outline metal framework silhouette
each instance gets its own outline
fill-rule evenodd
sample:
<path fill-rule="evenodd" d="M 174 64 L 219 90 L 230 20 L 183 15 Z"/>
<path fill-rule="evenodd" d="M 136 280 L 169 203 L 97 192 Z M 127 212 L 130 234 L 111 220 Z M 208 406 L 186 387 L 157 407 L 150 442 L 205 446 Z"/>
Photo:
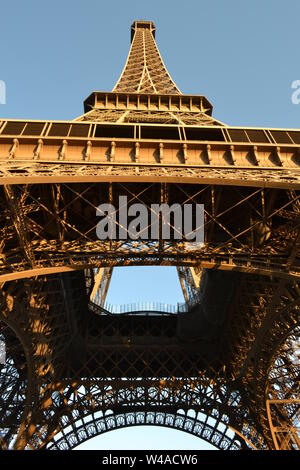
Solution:
<path fill-rule="evenodd" d="M 154 23 L 136 20 L 131 27 L 131 47 L 123 72 L 112 92 L 94 92 L 84 101 L 84 114 L 72 121 L 0 120 L 0 327 L 0 339 L 6 348 L 6 359 L 0 367 L 0 444 L 3 449 L 71 449 L 88 439 L 114 429 L 147 424 L 171 427 L 196 435 L 220 449 L 299 449 L 299 398 L 300 210 L 300 129 L 286 129 L 230 127 L 212 117 L 212 104 L 203 96 L 182 94 L 169 75 L 156 45 Z M 127 195 L 129 202 L 141 202 L 147 207 L 154 203 L 202 203 L 205 211 L 205 239 L 203 247 L 182 240 L 99 240 L 96 235 L 96 208 L 102 201 L 117 204 L 119 195 Z M 139 307 L 116 313 L 104 305 L 114 266 L 134 266 L 139 265 L 176 265 L 185 300 L 176 310 Z"/>

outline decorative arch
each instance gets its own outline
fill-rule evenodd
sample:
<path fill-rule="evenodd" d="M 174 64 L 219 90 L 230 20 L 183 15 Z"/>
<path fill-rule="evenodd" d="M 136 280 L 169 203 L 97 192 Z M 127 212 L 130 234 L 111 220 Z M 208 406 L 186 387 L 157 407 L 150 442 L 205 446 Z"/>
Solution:
<path fill-rule="evenodd" d="M 111 431 L 126 428 L 137 426 L 158 426 L 182 431 L 200 438 L 210 444 L 221 450 L 239 450 L 243 447 L 242 440 L 244 440 L 244 446 L 255 449 L 254 445 L 245 438 L 226 423 L 219 421 L 219 422 L 202 413 L 195 413 L 194 418 L 191 413 L 179 412 L 172 413 L 161 411 L 132 411 L 125 413 L 114 414 L 111 410 L 106 413 L 101 413 L 99 416 L 91 415 L 87 418 L 77 420 L 73 425 L 65 427 L 48 445 L 46 449 L 55 450 L 70 450 L 90 439 L 104 434 Z M 209 419 L 215 421 L 215 425 L 209 423 Z"/>

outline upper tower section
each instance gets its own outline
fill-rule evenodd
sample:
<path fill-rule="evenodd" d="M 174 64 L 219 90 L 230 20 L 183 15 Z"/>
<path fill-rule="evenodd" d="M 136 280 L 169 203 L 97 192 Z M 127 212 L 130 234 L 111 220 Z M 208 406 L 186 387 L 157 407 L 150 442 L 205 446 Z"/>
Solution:
<path fill-rule="evenodd" d="M 155 26 L 153 22 L 147 21 L 134 21 L 131 27 L 131 46 L 124 69 L 112 92 L 159 94 L 182 94 L 171 78 L 163 61 L 156 44 L 155 37 Z"/>
<path fill-rule="evenodd" d="M 150 21 L 134 21 L 131 27 L 131 47 L 123 71 L 112 92 L 94 91 L 84 100 L 84 114 L 74 120 L 79 121 L 88 121 L 123 124 L 130 123 L 145 123 L 161 125 L 167 124 L 182 125 L 223 125 L 211 117 L 212 111 L 212 106 L 205 96 L 199 95 L 190 95 L 182 94 L 170 76 L 160 54 L 155 41 L 155 35 L 156 29 L 154 23 Z"/>

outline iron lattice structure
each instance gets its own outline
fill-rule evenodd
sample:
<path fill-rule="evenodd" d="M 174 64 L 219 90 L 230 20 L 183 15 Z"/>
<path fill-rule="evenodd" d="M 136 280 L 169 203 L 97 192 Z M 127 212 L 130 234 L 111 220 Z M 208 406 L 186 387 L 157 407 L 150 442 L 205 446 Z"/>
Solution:
<path fill-rule="evenodd" d="M 299 320 L 300 286 L 299 234 L 300 206 L 299 196 L 300 130 L 230 127 L 212 118 L 212 106 L 205 97 L 182 94 L 170 77 L 156 46 L 154 23 L 139 21 L 133 23 L 131 31 L 132 44 L 123 72 L 112 93 L 94 92 L 85 101 L 83 115 L 71 121 L 0 120 L 0 289 L 0 338 L 6 349 L 6 359 L 1 366 L 0 440 L 3 449 L 70 449 L 93 436 L 121 427 L 146 424 L 171 427 L 191 433 L 222 449 L 299 449 Z M 96 209 L 103 201 L 116 204 L 120 195 L 127 196 L 129 202 L 168 204 L 202 203 L 205 209 L 204 244 L 199 246 L 183 240 L 137 239 L 99 240 L 96 236 Z M 115 313 L 105 307 L 105 299 L 114 266 L 171 265 L 177 268 L 186 303 L 175 310 L 137 309 Z"/>

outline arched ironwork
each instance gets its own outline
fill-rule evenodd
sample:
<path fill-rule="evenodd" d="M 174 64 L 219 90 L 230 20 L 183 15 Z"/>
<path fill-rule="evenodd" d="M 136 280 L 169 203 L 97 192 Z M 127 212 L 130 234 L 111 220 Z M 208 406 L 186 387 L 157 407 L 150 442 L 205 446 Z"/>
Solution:
<path fill-rule="evenodd" d="M 108 412 L 102 416 L 93 416 L 83 422 L 82 420 L 75 421 L 73 430 L 70 425 L 55 437 L 51 443 L 47 446 L 47 449 L 54 450 L 70 450 L 89 439 L 93 437 L 99 436 L 107 432 L 119 429 L 137 426 L 159 426 L 179 430 L 193 435 L 200 438 L 220 450 L 240 450 L 242 446 L 241 441 L 236 435 L 234 431 L 226 424 L 220 422 L 217 428 L 209 423 L 209 418 L 201 413 L 190 412 L 186 413 L 180 412 L 173 414 L 160 411 L 139 412 L 129 412 L 116 415 L 112 412 Z M 212 422 L 216 420 L 211 418 Z"/>

